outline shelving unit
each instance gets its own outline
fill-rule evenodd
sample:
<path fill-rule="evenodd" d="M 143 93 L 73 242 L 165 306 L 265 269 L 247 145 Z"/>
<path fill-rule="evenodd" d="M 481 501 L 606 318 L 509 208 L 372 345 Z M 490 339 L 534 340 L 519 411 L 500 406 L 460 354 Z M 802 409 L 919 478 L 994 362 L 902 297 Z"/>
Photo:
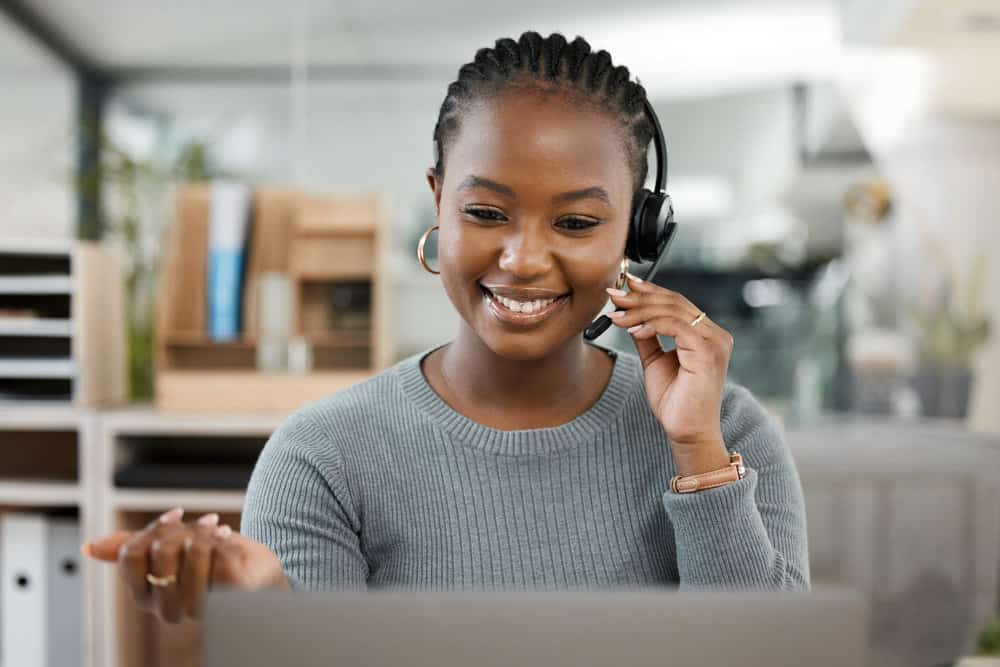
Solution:
<path fill-rule="evenodd" d="M 95 536 L 98 499 L 95 494 L 93 463 L 97 446 L 95 436 L 96 417 L 93 413 L 71 405 L 0 405 L 0 513 L 21 512 L 37 512 L 44 513 L 74 511 L 79 518 L 81 536 Z M 96 585 L 98 571 L 93 562 L 83 562 L 80 569 L 83 603 L 80 610 L 82 625 L 82 666 L 97 667 L 102 665 L 97 656 L 94 604 L 99 602 Z"/>
<path fill-rule="evenodd" d="M 189 488 L 126 488 L 115 485 L 115 474 L 128 464 L 170 454 L 199 452 L 196 462 L 200 468 L 220 456 L 239 456 L 254 462 L 267 439 L 288 414 L 281 412 L 266 414 L 185 414 L 155 411 L 149 407 L 102 411 L 97 430 L 99 446 L 95 462 L 97 473 L 96 491 L 101 500 L 98 535 L 122 529 L 139 530 L 164 511 L 176 506 L 185 508 L 187 518 L 218 511 L 222 521 L 237 530 L 244 501 L 244 490 Z M 99 664 L 108 667 L 181 667 L 199 664 L 200 630 L 197 624 L 172 625 L 159 622 L 156 618 L 137 609 L 111 567 L 105 567 L 99 579 L 100 640 L 96 643 L 103 648 Z"/>
<path fill-rule="evenodd" d="M 120 254 L 101 244 L 68 240 L 0 238 L 0 402 L 64 402 L 79 405 L 108 405 L 123 401 L 126 393 L 124 338 L 122 262 Z"/>
<path fill-rule="evenodd" d="M 159 409 L 186 412 L 285 412 L 367 378 L 389 365 L 393 359 L 388 326 L 388 287 L 384 278 L 386 209 L 378 194 L 318 196 L 292 190 L 260 189 L 253 194 L 251 231 L 242 296 L 242 329 L 238 339 L 222 342 L 210 340 L 207 322 L 206 276 L 212 191 L 208 185 L 188 185 L 176 192 L 176 214 L 165 236 L 162 269 L 156 299 L 156 404 Z M 285 274 L 291 282 L 292 335 L 309 341 L 313 367 L 307 372 L 260 372 L 256 365 L 260 312 L 257 292 L 262 276 L 270 271 Z M 349 296 L 350 308 L 335 304 L 338 294 Z"/>

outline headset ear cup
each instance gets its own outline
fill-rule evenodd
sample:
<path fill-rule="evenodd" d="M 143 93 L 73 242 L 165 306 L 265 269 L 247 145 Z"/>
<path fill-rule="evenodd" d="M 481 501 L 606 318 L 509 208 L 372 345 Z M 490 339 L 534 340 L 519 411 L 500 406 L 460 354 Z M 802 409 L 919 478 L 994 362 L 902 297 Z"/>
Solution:
<path fill-rule="evenodd" d="M 646 211 L 646 203 L 652 192 L 646 188 L 641 188 L 636 194 L 633 200 L 632 213 L 626 246 L 626 256 L 633 261 L 642 262 L 641 252 L 643 245 Z"/>
<path fill-rule="evenodd" d="M 639 261 L 655 260 L 659 253 L 661 235 L 665 225 L 661 218 L 670 211 L 664 209 L 665 203 L 669 208 L 669 196 L 654 193 L 650 193 L 644 200 L 642 216 L 638 223 L 637 246 L 636 251 L 640 257 Z"/>

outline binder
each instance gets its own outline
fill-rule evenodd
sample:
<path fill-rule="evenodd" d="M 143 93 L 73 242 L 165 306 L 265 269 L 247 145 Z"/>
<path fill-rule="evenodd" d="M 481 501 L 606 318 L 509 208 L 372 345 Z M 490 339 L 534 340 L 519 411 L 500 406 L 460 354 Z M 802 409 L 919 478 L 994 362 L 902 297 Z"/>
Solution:
<path fill-rule="evenodd" d="M 48 649 L 47 662 L 50 667 L 80 667 L 83 663 L 82 606 L 83 602 L 82 581 L 82 557 L 79 550 L 80 538 L 80 524 L 77 518 L 58 518 L 52 517 L 48 519 L 47 600 L 47 643 Z"/>
<path fill-rule="evenodd" d="M 228 181 L 217 181 L 212 184 L 209 226 L 208 275 L 207 281 L 209 334 L 213 341 L 225 341 L 237 338 L 241 329 L 240 315 L 244 257 L 251 200 L 250 187 L 238 182 Z"/>
<path fill-rule="evenodd" d="M 0 515 L 0 598 L 0 616 L 3 626 L 0 638 L 0 663 L 5 666 L 30 667 L 47 667 L 46 614 L 47 599 L 46 562 L 47 523 L 44 516 L 39 514 L 13 513 Z"/>

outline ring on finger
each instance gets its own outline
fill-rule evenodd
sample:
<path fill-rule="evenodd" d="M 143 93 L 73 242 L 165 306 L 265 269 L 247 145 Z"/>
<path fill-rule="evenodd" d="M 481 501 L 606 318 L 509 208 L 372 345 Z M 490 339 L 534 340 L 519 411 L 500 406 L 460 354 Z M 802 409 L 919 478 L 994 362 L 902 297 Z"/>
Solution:
<path fill-rule="evenodd" d="M 693 327 L 696 326 L 706 317 L 706 313 L 703 311 L 689 324 Z"/>
<path fill-rule="evenodd" d="M 148 572 L 145 576 L 147 582 L 156 587 L 165 588 L 170 585 L 176 583 L 177 579 L 175 574 L 171 574 L 164 576 L 158 576 Z"/>

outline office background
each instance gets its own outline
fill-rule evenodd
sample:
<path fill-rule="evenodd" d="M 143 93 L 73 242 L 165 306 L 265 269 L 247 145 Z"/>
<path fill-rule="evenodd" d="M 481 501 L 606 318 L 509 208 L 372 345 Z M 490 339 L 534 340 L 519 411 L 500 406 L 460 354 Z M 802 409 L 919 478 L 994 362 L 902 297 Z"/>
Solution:
<path fill-rule="evenodd" d="M 222 375 L 203 360 L 225 354 L 227 368 L 263 374 L 259 340 L 223 344 L 156 327 L 156 307 L 177 298 L 162 280 L 169 245 L 175 259 L 192 256 L 170 232 L 186 214 L 178 201 L 199 201 L 221 179 L 239 182 L 252 194 L 296 191 L 325 202 L 373 200 L 370 268 L 326 279 L 353 281 L 373 315 L 359 331 L 300 335 L 305 364 L 290 395 L 307 397 L 325 376 L 340 384 L 449 338 L 459 320 L 437 280 L 419 269 L 415 243 L 434 218 L 424 173 L 432 160 L 431 135 L 447 85 L 479 48 L 527 29 L 583 36 L 640 77 L 661 119 L 670 155 L 669 185 L 682 231 L 657 282 L 683 293 L 733 332 L 737 341 L 729 376 L 750 387 L 786 426 L 807 492 L 814 580 L 855 584 L 874 600 L 873 643 L 881 664 L 939 663 L 973 651 L 976 635 L 996 612 L 1000 563 L 1000 489 L 990 477 L 1000 455 L 1000 345 L 995 331 L 999 315 L 1000 94 L 990 75 L 1000 61 L 1000 10 L 991 0 L 848 0 L 574 3 L 362 2 L 133 3 L 122 0 L 0 0 L 0 446 L 0 503 L 6 516 L 60 512 L 79 517 L 81 536 L 136 524 L 177 502 L 239 518 L 239 478 L 285 410 L 222 404 L 192 413 L 180 373 L 205 367 L 199 403 Z M 162 627 L 129 611 L 106 572 L 84 565 L 81 659 L 89 664 L 154 664 L 193 647 L 195 630 Z M 23 281 L 56 272 L 66 279 L 73 306 Z M 188 465 L 194 480 L 176 486 L 163 467 Z M 28 443 L 54 453 L 45 462 L 24 454 Z M 299 303 L 334 295 L 304 286 Z M 611 331 L 601 341 L 628 350 L 630 341 Z"/>

